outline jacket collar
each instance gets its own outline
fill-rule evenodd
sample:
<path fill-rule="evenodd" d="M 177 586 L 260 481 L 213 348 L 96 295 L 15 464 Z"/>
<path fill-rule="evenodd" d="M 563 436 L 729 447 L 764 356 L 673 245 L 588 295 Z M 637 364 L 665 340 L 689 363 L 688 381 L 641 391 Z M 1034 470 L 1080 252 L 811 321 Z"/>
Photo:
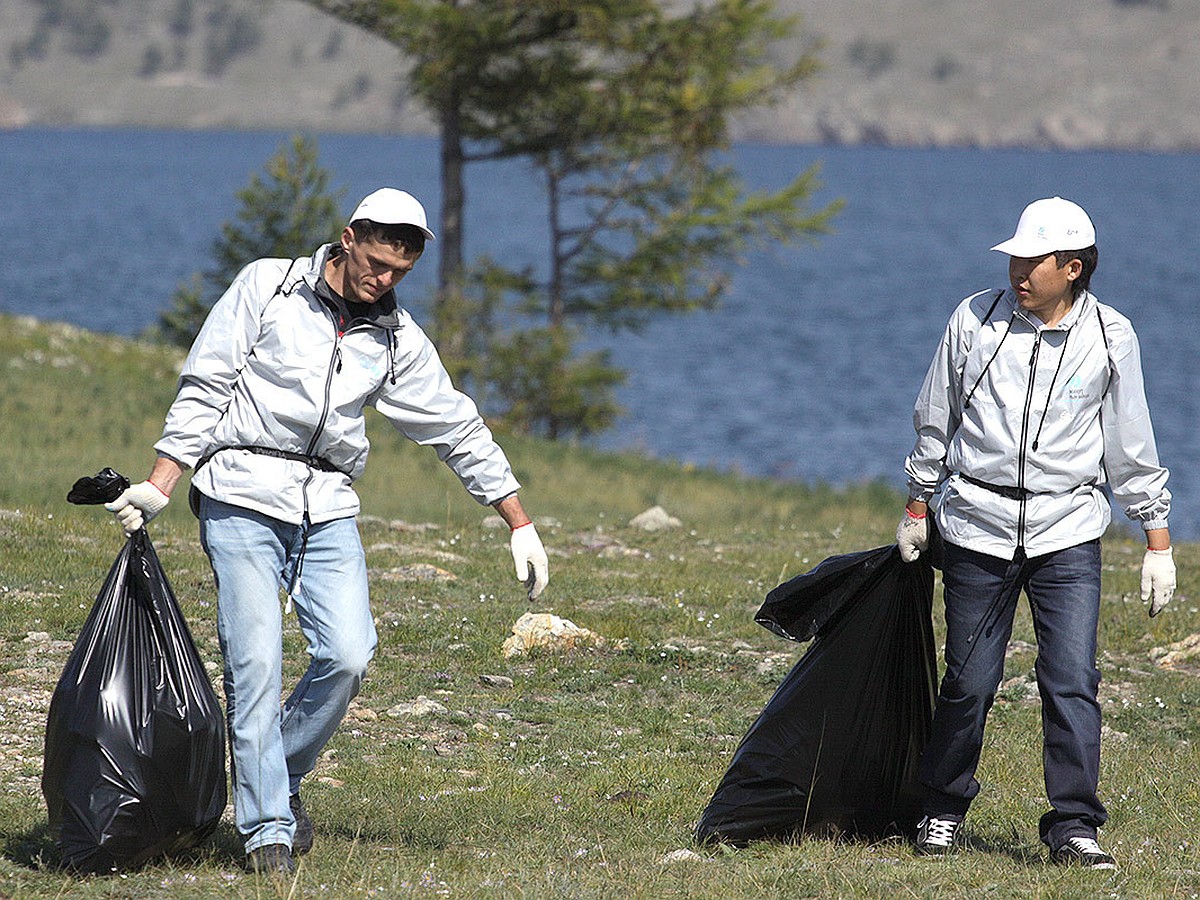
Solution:
<path fill-rule="evenodd" d="M 1051 326 L 1044 323 L 1036 316 L 1024 312 L 1020 307 L 1015 294 L 1010 288 L 1005 291 L 1005 298 L 1012 314 L 1029 324 L 1036 331 L 1069 331 L 1079 322 L 1086 312 L 1090 312 L 1096 305 L 1098 301 L 1090 291 L 1086 291 L 1074 301 L 1070 309 L 1061 321 Z"/>
<path fill-rule="evenodd" d="M 324 277 L 324 267 L 331 253 L 336 252 L 334 243 L 322 245 L 307 261 L 306 267 L 296 266 L 301 271 L 296 280 L 303 280 L 322 304 L 332 312 L 339 321 L 350 323 L 363 323 L 391 330 L 401 326 L 400 312 L 394 290 L 390 290 L 369 306 L 367 312 L 353 317 L 345 300 L 330 287 Z"/>

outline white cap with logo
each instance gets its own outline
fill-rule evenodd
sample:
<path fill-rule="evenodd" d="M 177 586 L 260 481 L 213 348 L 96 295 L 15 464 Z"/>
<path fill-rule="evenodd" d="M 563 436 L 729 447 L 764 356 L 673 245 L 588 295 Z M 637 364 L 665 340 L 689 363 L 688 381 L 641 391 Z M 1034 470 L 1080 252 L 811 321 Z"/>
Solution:
<path fill-rule="evenodd" d="M 991 248 L 1017 258 L 1037 258 L 1056 251 L 1081 250 L 1096 244 L 1095 229 L 1086 212 L 1077 204 L 1059 197 L 1036 200 L 1027 206 L 1020 217 L 1015 233 L 1011 238 Z"/>
<path fill-rule="evenodd" d="M 349 222 L 365 219 L 382 224 L 402 224 L 414 226 L 422 232 L 428 240 L 435 240 L 433 232 L 428 228 L 425 210 L 419 201 L 407 192 L 386 186 L 377 190 L 366 196 L 359 204 L 350 217 Z"/>

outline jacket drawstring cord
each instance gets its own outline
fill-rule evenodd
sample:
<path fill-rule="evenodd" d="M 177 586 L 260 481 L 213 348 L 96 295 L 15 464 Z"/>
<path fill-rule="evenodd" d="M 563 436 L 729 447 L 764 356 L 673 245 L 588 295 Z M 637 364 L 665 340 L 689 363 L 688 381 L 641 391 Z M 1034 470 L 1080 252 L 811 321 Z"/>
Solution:
<path fill-rule="evenodd" d="M 1014 590 L 1020 590 L 1018 581 L 1025 559 L 1022 548 L 1018 549 L 1003 578 L 992 601 L 967 638 L 967 643 L 971 645 L 963 662 L 964 667 L 977 646 L 976 639 L 980 632 L 984 631 L 985 636 L 990 638 L 997 622 L 993 621 L 996 614 Z"/>
<path fill-rule="evenodd" d="M 397 382 L 397 378 L 395 369 L 396 359 L 396 338 L 395 331 L 389 329 L 388 334 L 388 342 L 387 346 L 388 354 L 390 379 L 390 383 L 394 386 Z"/>
<path fill-rule="evenodd" d="M 310 523 L 306 513 L 301 524 L 301 544 L 287 589 L 287 601 L 283 612 L 288 615 L 294 607 L 294 598 L 301 588 L 301 578 L 303 565 L 306 554 Z"/>
<path fill-rule="evenodd" d="M 968 393 L 964 401 L 963 406 L 964 412 L 969 406 L 974 394 L 980 385 L 983 379 L 986 375 L 991 365 L 998 355 L 1005 341 L 1011 332 L 1013 321 L 1016 315 L 1015 309 L 1008 322 L 1005 332 L 998 343 L 996 348 Z"/>
<path fill-rule="evenodd" d="M 1047 400 L 1042 412 L 1036 432 L 1031 447 L 1035 452 L 1038 448 L 1041 433 L 1045 422 L 1049 407 L 1053 401 L 1053 390 L 1062 366 L 1071 330 L 1067 329 L 1065 333 L 1060 357 L 1053 374 L 1047 394 Z"/>

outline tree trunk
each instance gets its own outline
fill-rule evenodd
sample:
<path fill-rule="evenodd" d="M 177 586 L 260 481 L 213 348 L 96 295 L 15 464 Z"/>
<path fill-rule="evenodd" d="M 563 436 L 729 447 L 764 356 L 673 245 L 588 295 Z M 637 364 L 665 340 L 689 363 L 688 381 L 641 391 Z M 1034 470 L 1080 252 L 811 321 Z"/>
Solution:
<path fill-rule="evenodd" d="M 557 173 L 551 164 L 547 169 L 548 212 L 550 235 L 550 257 L 551 269 L 548 287 L 548 321 L 551 332 L 557 332 L 564 327 L 565 322 L 563 240 L 561 218 L 559 180 Z M 546 418 L 547 437 L 551 440 L 558 440 L 560 433 L 560 418 L 551 405 L 547 410 Z"/>
<path fill-rule="evenodd" d="M 560 329 L 565 323 L 564 282 L 562 246 L 564 238 L 562 232 L 560 202 L 559 179 L 552 166 L 547 166 L 547 177 L 549 233 L 551 253 L 551 269 L 548 287 L 548 325 L 553 329 Z"/>
<path fill-rule="evenodd" d="M 466 361 L 467 345 L 463 312 L 464 262 L 462 217 L 465 201 L 464 174 L 464 153 L 460 125 L 459 102 L 456 89 L 452 89 L 450 101 L 441 114 L 440 155 L 440 177 L 442 190 L 441 215 L 437 230 L 439 255 L 438 288 L 433 312 L 434 336 L 440 351 L 452 368 Z"/>
<path fill-rule="evenodd" d="M 441 149 L 440 153 L 442 196 L 440 229 L 438 241 L 440 254 L 439 289 L 443 292 L 452 289 L 461 289 L 463 274 L 463 234 L 462 219 L 465 202 L 464 171 L 464 153 L 459 119 L 458 98 L 454 96 L 443 114 L 441 125 Z"/>

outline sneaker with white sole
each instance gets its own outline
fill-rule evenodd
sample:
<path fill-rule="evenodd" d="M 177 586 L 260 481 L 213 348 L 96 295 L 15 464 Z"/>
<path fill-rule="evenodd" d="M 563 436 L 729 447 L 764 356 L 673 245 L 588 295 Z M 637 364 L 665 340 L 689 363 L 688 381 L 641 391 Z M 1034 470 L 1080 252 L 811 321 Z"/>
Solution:
<path fill-rule="evenodd" d="M 1113 856 L 1102 849 L 1095 838 L 1076 836 L 1069 839 L 1051 853 L 1051 859 L 1055 864 L 1069 866 L 1074 865 L 1086 868 L 1105 870 L 1116 870 L 1118 866 Z"/>
<path fill-rule="evenodd" d="M 931 856 L 947 855 L 953 850 L 963 819 L 960 817 L 944 816 L 925 816 L 918 824 L 916 843 L 917 854 Z"/>

